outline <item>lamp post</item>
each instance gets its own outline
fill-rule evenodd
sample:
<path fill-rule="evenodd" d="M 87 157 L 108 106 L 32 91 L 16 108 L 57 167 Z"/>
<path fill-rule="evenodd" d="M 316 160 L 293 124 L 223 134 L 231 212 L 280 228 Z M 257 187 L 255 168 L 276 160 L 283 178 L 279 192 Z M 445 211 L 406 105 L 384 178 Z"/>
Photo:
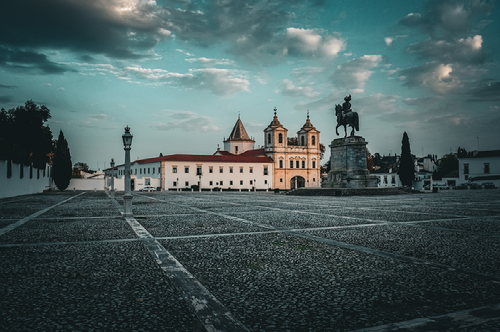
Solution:
<path fill-rule="evenodd" d="M 115 197 L 114 182 L 114 177 L 115 177 L 114 173 L 114 169 L 115 163 L 113 158 L 112 157 L 110 165 L 111 167 L 111 191 L 110 195 L 112 199 L 113 198 Z"/>
<path fill-rule="evenodd" d="M 179 178 L 177 178 L 176 186 L 176 190 L 178 193 L 179 189 Z"/>
<path fill-rule="evenodd" d="M 130 166 L 131 168 L 130 161 L 130 152 L 132 141 L 133 136 L 130 132 L 130 128 L 128 126 L 125 128 L 125 132 L 122 136 L 124 146 L 125 154 L 125 193 L 123 197 L 124 199 L 124 217 L 133 217 L 132 210 L 132 199 L 133 197 L 131 193 L 131 183 Z"/>
<path fill-rule="evenodd" d="M 257 188 L 256 183 L 256 179 L 254 179 L 254 191 L 255 193 Z"/>
<path fill-rule="evenodd" d="M 202 176 L 200 172 L 199 175 L 199 181 L 198 185 L 199 189 L 199 192 L 201 192 L 201 176 Z"/>

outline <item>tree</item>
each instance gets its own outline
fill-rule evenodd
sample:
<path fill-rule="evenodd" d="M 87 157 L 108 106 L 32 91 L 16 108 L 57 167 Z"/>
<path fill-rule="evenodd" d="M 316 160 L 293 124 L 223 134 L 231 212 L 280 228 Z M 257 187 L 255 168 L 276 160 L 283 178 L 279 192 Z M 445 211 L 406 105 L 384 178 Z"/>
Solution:
<path fill-rule="evenodd" d="M 411 187 L 413 182 L 414 178 L 415 169 L 411 153 L 409 140 L 408 136 L 406 132 L 404 132 L 402 140 L 402 146 L 399 169 L 398 174 L 400 178 L 401 183 L 405 186 Z"/>
<path fill-rule="evenodd" d="M 47 120 L 51 118 L 49 109 L 45 106 L 38 106 L 32 100 L 28 100 L 24 106 L 19 106 L 8 111 L 4 109 L 0 109 L 0 159 L 9 160 L 27 165 L 33 164 L 33 166 L 41 169 L 45 168 L 45 164 L 49 161 L 48 155 L 52 152 L 53 147 L 52 142 L 52 133 L 49 127 L 44 125 Z"/>
<path fill-rule="evenodd" d="M 438 168 L 437 170 L 433 172 L 433 179 L 436 180 L 440 180 L 445 176 L 449 174 L 454 171 L 458 171 L 459 167 L 459 163 L 457 158 L 453 153 L 452 155 L 451 153 L 444 156 L 439 160 L 438 161 Z"/>
<path fill-rule="evenodd" d="M 58 139 L 55 143 L 55 152 L 53 158 L 53 163 L 52 174 L 53 180 L 55 184 L 60 191 L 64 191 L 69 185 L 71 179 L 72 173 L 72 164 L 71 159 L 70 152 L 67 141 L 64 136 L 64 135 L 61 129 Z"/>

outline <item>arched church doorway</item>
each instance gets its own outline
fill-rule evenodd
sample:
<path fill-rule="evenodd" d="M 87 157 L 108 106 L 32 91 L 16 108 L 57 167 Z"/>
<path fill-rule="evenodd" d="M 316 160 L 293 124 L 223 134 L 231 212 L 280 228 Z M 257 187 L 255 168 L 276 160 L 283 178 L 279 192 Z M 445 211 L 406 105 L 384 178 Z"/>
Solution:
<path fill-rule="evenodd" d="M 290 181 L 290 187 L 292 190 L 298 188 L 305 187 L 305 180 L 303 177 L 299 176 L 294 176 Z"/>

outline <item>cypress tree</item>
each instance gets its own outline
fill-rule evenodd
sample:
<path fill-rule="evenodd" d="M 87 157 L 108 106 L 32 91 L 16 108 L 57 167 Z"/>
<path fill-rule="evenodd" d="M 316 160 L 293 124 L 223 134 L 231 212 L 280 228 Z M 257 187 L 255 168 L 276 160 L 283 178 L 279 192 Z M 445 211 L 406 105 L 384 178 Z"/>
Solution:
<path fill-rule="evenodd" d="M 409 140 L 408 136 L 406 132 L 404 132 L 402 140 L 402 149 L 398 173 L 401 182 L 403 186 L 407 186 L 411 187 L 412 183 L 413 183 L 415 170 L 411 153 Z"/>
<path fill-rule="evenodd" d="M 64 136 L 64 135 L 61 129 L 55 148 L 55 151 L 53 159 L 52 177 L 55 184 L 60 191 L 64 191 L 69 185 L 72 174 L 72 163 L 71 159 L 70 152 L 67 141 Z"/>

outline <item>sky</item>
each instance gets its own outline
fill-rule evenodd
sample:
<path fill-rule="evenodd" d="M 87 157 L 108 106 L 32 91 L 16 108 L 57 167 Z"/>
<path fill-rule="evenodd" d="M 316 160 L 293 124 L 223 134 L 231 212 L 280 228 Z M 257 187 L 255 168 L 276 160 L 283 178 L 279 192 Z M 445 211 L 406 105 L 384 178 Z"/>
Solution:
<path fill-rule="evenodd" d="M 239 115 L 250 136 L 256 139 L 256 149 L 263 144 L 263 131 L 272 121 L 275 107 L 280 121 L 293 137 L 302 126 L 309 112 L 311 122 L 321 132 L 320 140 L 328 149 L 322 165 L 329 159 L 329 143 L 345 134 L 342 127 L 336 136 L 335 104 L 342 104 L 346 95 L 351 95 L 352 110 L 359 113 L 360 129 L 356 134 L 365 137 L 370 153 L 400 154 L 403 132 L 408 133 L 412 153 L 418 156 L 430 154 L 441 156 L 458 148 L 488 150 L 500 149 L 500 9 L 496 1 L 466 0 L 372 0 L 368 1 L 304 0 L 233 1 L 161 0 L 18 0 L 0 2 L 0 107 L 8 110 L 31 100 L 50 109 L 52 117 L 47 123 L 56 139 L 61 129 L 69 143 L 73 163 L 85 161 L 92 169 L 107 168 L 111 159 L 123 164 L 124 152 L 121 137 L 127 124 L 133 136 L 131 160 L 178 153 L 211 155 L 230 133 Z"/>

